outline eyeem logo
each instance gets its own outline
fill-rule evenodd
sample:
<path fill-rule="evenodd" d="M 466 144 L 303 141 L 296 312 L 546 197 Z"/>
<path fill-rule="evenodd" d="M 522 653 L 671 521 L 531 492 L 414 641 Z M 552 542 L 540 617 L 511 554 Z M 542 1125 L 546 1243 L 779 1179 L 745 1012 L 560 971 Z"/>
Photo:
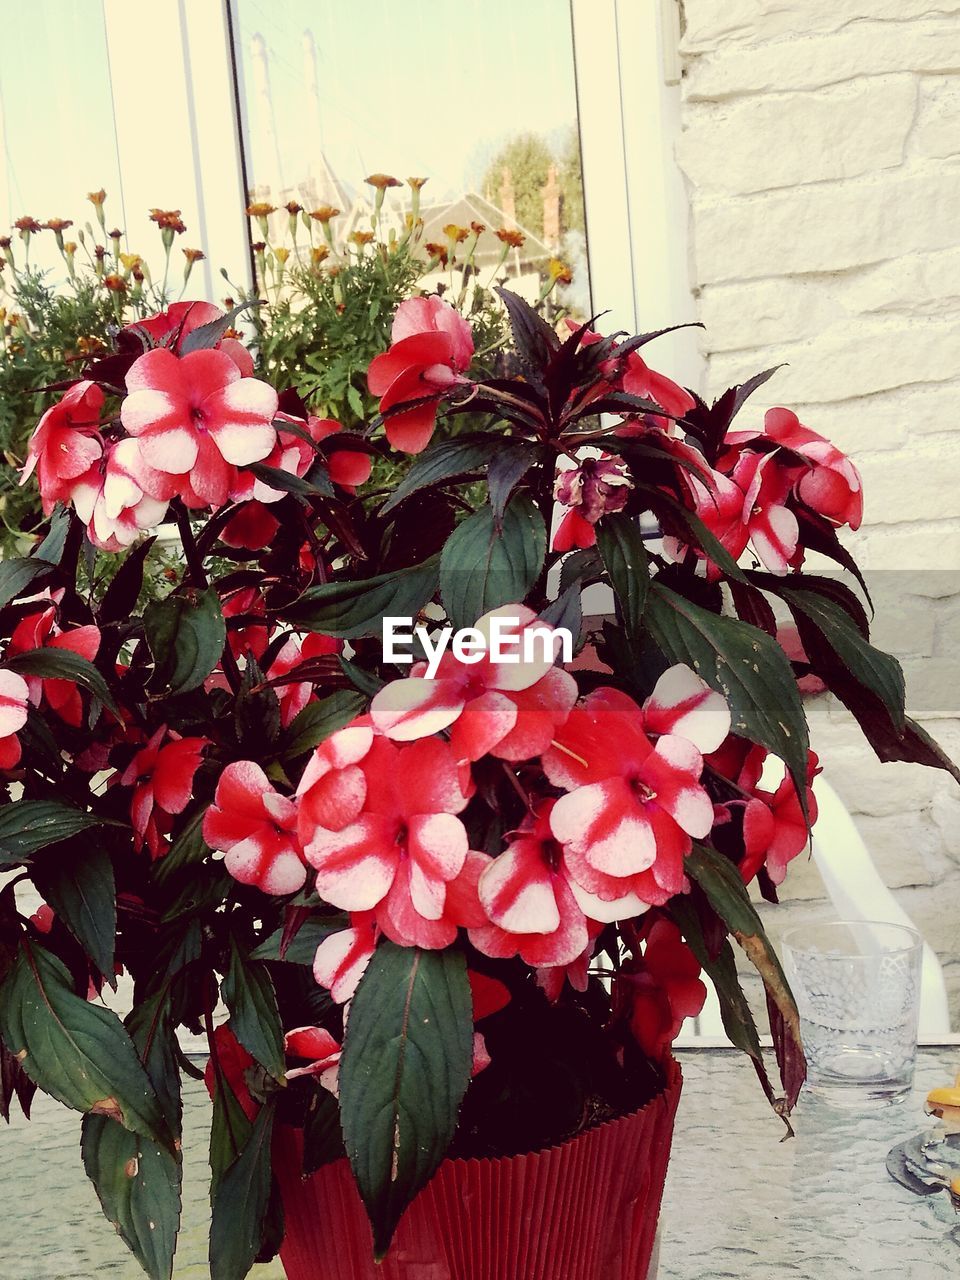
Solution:
<path fill-rule="evenodd" d="M 427 661 L 426 677 L 431 680 L 437 673 L 441 659 L 448 649 L 459 662 L 470 666 L 486 660 L 499 664 L 511 664 L 564 661 L 571 662 L 573 655 L 573 637 L 569 629 L 536 622 L 522 625 L 520 618 L 490 614 L 484 631 L 474 626 L 458 629 L 446 626 L 434 631 L 434 635 L 423 625 L 414 626 L 412 617 L 388 616 L 382 619 L 382 633 L 385 661 L 409 665 L 415 660 L 411 649 L 415 639 L 419 642 Z"/>

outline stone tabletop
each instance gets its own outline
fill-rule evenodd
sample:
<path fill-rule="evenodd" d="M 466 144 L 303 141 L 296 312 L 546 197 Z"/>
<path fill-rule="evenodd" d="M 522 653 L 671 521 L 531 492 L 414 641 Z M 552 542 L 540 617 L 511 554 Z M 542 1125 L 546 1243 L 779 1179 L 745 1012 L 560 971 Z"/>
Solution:
<path fill-rule="evenodd" d="M 731 1049 L 683 1049 L 678 1054 L 686 1078 L 664 1203 L 660 1280 L 858 1280 L 918 1280 L 960 1274 L 960 1245 L 948 1238 L 952 1225 L 945 1196 L 921 1200 L 892 1182 L 884 1168 L 887 1149 L 923 1127 L 922 1100 L 928 1089 L 951 1078 L 960 1064 L 960 1046 L 921 1049 L 914 1095 L 893 1106 L 860 1113 L 835 1110 L 805 1099 L 796 1114 L 797 1139 L 781 1143 L 782 1125 L 769 1111 L 749 1062 Z M 38 1094 L 31 1125 L 18 1117 L 0 1137 L 0 1280 L 142 1280 L 142 1272 L 102 1216 L 79 1161 L 79 1118 Z M 209 1107 L 202 1084 L 185 1082 L 185 1209 L 175 1280 L 201 1280 L 209 1275 L 206 1262 L 207 1196 L 206 1148 Z M 282 1280 L 282 1268 L 277 1263 L 254 1268 L 251 1280 Z"/>

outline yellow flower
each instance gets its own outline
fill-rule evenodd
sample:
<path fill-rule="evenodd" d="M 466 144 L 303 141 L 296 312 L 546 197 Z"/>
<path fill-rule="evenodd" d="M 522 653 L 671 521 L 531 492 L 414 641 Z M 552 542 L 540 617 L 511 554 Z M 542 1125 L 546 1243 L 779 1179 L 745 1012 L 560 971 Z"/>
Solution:
<path fill-rule="evenodd" d="M 129 273 L 141 265 L 141 259 L 140 255 L 129 253 L 121 253 L 119 257 L 124 270 Z"/>
<path fill-rule="evenodd" d="M 325 245 L 319 245 L 311 249 L 310 253 L 312 266 L 320 266 L 326 260 L 330 252 L 329 248 Z"/>
<path fill-rule="evenodd" d="M 285 266 L 290 254 L 290 250 L 288 248 L 280 246 L 273 250 L 275 259 L 280 263 L 281 267 Z"/>
<path fill-rule="evenodd" d="M 469 229 L 452 223 L 444 226 L 443 229 L 444 234 L 452 241 L 458 244 L 464 242 L 467 238 L 469 234 Z"/>
<path fill-rule="evenodd" d="M 408 185 L 415 191 L 420 191 L 428 180 L 427 178 L 409 177 L 407 180 Z"/>
<path fill-rule="evenodd" d="M 102 208 L 107 194 L 104 189 L 100 189 L 99 191 L 88 193 L 86 198 L 97 208 Z"/>
<path fill-rule="evenodd" d="M 276 211 L 276 207 L 267 202 L 253 202 L 246 208 L 246 212 L 249 217 L 264 218 Z"/>
<path fill-rule="evenodd" d="M 570 284 L 573 278 L 572 269 L 561 260 L 555 258 L 551 258 L 548 267 L 548 273 L 552 281 L 559 284 Z"/>
<path fill-rule="evenodd" d="M 185 248 L 182 251 L 188 262 L 191 266 L 197 262 L 205 259 L 205 253 L 199 249 Z M 121 255 L 122 261 L 125 255 Z"/>
<path fill-rule="evenodd" d="M 348 237 L 349 241 L 361 247 L 371 243 L 374 238 L 372 231 L 366 230 L 354 230 Z"/>

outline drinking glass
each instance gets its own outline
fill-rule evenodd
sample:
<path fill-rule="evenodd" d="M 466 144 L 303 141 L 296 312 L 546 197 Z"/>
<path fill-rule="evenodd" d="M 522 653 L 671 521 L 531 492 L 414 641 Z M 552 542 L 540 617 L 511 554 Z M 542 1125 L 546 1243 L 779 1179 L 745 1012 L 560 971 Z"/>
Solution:
<path fill-rule="evenodd" d="M 783 937 L 784 970 L 795 995 L 801 1019 L 801 1034 L 808 1064 L 808 1090 L 834 1103 L 859 1106 L 869 1101 L 880 1104 L 902 1097 L 911 1087 L 915 1063 L 921 980 L 922 938 L 913 929 L 897 924 L 867 921 L 810 924 L 789 930 Z"/>

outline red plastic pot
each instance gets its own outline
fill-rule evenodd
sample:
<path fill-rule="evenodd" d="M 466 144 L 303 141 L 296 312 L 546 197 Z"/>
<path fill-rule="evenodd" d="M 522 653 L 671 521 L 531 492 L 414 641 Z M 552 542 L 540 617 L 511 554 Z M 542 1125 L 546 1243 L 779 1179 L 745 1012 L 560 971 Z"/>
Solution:
<path fill-rule="evenodd" d="M 645 1280 L 650 1263 L 682 1081 L 679 1066 L 670 1061 L 665 1090 L 639 1111 L 590 1129 L 561 1145 L 518 1157 L 446 1160 L 400 1222 L 389 1256 L 379 1267 L 373 1263 L 371 1231 L 346 1160 L 327 1166 L 306 1180 L 299 1177 L 303 1134 L 287 1127 L 278 1131 L 273 1157 L 284 1201 L 286 1236 L 280 1255 L 288 1280 Z"/>

